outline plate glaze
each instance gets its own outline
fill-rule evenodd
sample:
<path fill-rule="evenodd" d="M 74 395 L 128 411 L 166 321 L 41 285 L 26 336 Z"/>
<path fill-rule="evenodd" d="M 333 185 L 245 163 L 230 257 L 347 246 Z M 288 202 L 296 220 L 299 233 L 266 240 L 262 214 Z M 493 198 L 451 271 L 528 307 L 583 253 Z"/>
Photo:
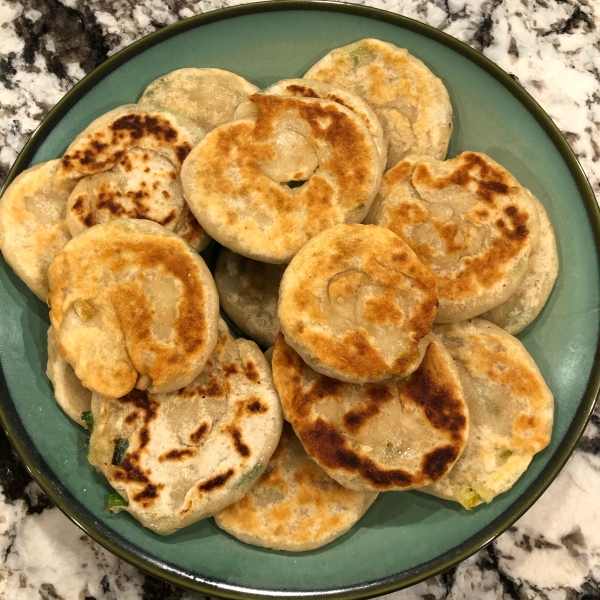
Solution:
<path fill-rule="evenodd" d="M 112 552 L 150 574 L 191 590 L 221 597 L 367 597 L 386 593 L 415 583 L 461 561 L 495 537 L 520 516 L 552 481 L 577 443 L 592 410 L 600 382 L 598 351 L 600 282 L 598 265 L 600 222 L 596 200 L 570 148 L 546 114 L 516 82 L 480 54 L 437 30 L 391 13 L 354 5 L 281 1 L 223 9 L 177 23 L 139 41 L 112 57 L 76 86 L 47 117 L 18 158 L 6 183 L 28 166 L 60 156 L 73 138 L 93 119 L 124 102 L 135 102 L 149 81 L 173 69 L 185 67 L 217 67 L 232 70 L 262 88 L 282 78 L 298 77 L 331 49 L 367 37 L 376 37 L 407 48 L 446 83 L 454 110 L 454 129 L 448 157 L 465 150 L 484 151 L 508 169 L 543 202 L 556 228 L 561 268 L 555 289 L 538 319 L 519 336 L 535 359 L 555 396 L 556 411 L 552 442 L 548 448 L 536 456 L 527 472 L 508 493 L 469 512 L 454 504 L 415 492 L 385 492 L 352 530 L 325 548 L 305 553 L 282 553 L 245 545 L 219 530 L 210 518 L 165 538 L 152 534 L 127 514 L 111 515 L 105 509 L 110 486 L 87 464 L 87 433 L 70 421 L 57 406 L 45 374 L 48 310 L 14 274 L 4 261 L 0 261 L 0 359 L 4 376 L 0 384 L 0 418 L 14 446 L 42 488 L 71 519 Z"/>

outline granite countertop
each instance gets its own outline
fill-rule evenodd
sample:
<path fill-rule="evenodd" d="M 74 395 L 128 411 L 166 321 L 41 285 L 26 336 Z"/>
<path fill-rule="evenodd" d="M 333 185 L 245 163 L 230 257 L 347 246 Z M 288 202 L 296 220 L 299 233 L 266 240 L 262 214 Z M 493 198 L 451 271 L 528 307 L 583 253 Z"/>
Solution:
<path fill-rule="evenodd" d="M 358 3 L 381 8 L 423 21 L 469 44 L 506 70 L 536 99 L 555 121 L 577 154 L 596 194 L 600 195 L 600 2 L 596 0 L 362 0 Z M 90 0 L 0 0 L 0 182 L 5 178 L 20 149 L 52 106 L 79 80 L 109 56 L 139 38 L 173 22 L 239 2 L 235 0 Z M 521 519 L 486 548 L 444 574 L 385 597 L 401 599 L 505 600 L 538 598 L 560 600 L 600 598 L 600 442 L 600 411 L 596 411 L 573 456 L 547 491 Z M 142 573 L 110 554 L 80 531 L 45 496 L 20 463 L 3 432 L 0 432 L 0 599 L 192 600 L 203 597 L 172 587 Z"/>

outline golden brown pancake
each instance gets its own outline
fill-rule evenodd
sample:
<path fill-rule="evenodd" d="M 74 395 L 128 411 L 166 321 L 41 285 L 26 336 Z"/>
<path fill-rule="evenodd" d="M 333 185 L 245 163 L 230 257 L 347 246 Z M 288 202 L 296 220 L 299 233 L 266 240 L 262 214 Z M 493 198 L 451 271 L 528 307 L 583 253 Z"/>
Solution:
<path fill-rule="evenodd" d="M 433 336 L 419 369 L 403 380 L 394 379 L 361 385 L 344 383 L 315 373 L 285 341 L 281 333 L 276 339 L 272 362 L 274 380 L 281 399 L 285 418 L 290 422 L 308 454 L 333 478 L 348 489 L 377 491 L 413 489 L 437 481 L 451 469 L 466 445 L 469 426 L 468 410 L 454 362 L 439 340 Z"/>
<path fill-rule="evenodd" d="M 138 104 L 164 107 L 178 112 L 187 116 L 207 131 L 232 120 L 234 112 L 239 103 L 250 95 L 257 92 L 258 88 L 241 77 L 229 71 L 213 68 L 185 68 L 170 72 L 152 82 L 145 90 Z"/>
<path fill-rule="evenodd" d="M 0 248 L 5 259 L 15 272 L 42 301 L 47 302 L 48 294 L 47 270 L 55 255 L 71 238 L 65 219 L 67 201 L 75 182 L 56 175 L 61 160 L 54 160 L 33 166 L 19 174 L 9 186 L 0 200 Z"/>
<path fill-rule="evenodd" d="M 127 510 L 146 527 L 165 535 L 211 515 L 241 498 L 261 475 L 277 445 L 282 429 L 282 412 L 269 367 L 256 344 L 247 340 L 233 340 L 222 319 L 219 324 L 218 342 L 202 373 L 185 388 L 163 394 L 152 394 L 147 391 L 134 390 L 120 398 L 109 398 L 94 394 L 92 405 L 94 424 L 88 459 L 129 504 L 112 510 Z"/>
<path fill-rule="evenodd" d="M 284 265 L 276 265 L 255 261 L 234 253 L 225 248 L 220 248 L 217 260 L 214 277 L 222 309 L 240 329 L 253 340 L 265 347 L 272 346 L 280 327 L 277 311 L 279 287 L 284 270 Z"/>
<path fill-rule="evenodd" d="M 255 94 L 250 99 L 259 106 L 260 111 L 256 119 L 242 120 L 223 125 L 214 130 L 191 152 L 182 169 L 182 180 L 185 196 L 198 221 L 213 238 L 236 253 L 264 262 L 287 263 L 301 246 L 321 231 L 337 223 L 362 221 L 380 185 L 381 165 L 376 146 L 363 121 L 348 109 L 332 101 L 292 97 L 281 97 Z"/>
<path fill-rule="evenodd" d="M 128 104 L 119 107 L 94 120 L 69 146 L 63 157 L 58 171 L 61 176 L 76 178 L 101 172 L 114 167 L 123 157 L 127 151 L 135 147 L 153 150 L 167 158 L 178 171 L 189 152 L 204 136 L 204 130 L 185 116 L 157 107 L 140 106 L 135 104 Z"/>
<path fill-rule="evenodd" d="M 540 226 L 539 242 L 532 252 L 524 279 L 518 289 L 505 302 L 481 315 L 481 317 L 501 327 L 513 335 L 519 333 L 537 317 L 546 303 L 556 280 L 558 273 L 559 265 L 556 241 L 552 224 L 542 203 L 527 190 L 534 201 L 538 211 Z"/>
<path fill-rule="evenodd" d="M 377 146 L 382 162 L 382 169 L 386 166 L 388 147 L 388 142 L 378 118 L 372 108 L 358 95 L 341 87 L 319 81 L 297 78 L 299 79 L 284 79 L 262 90 L 262 94 L 282 96 L 293 96 L 311 98 L 319 98 L 334 101 L 348 108 L 360 117 L 365 123 Z M 247 99 L 240 104 L 236 110 L 235 117 L 240 118 L 255 117 L 259 109 L 251 100 Z"/>
<path fill-rule="evenodd" d="M 324 546 L 348 531 L 362 516 L 379 494 L 372 492 L 359 492 L 346 489 L 330 477 L 308 456 L 288 423 L 284 423 L 283 432 L 278 446 L 262 476 L 243 498 L 215 515 L 215 521 L 218 526 L 245 543 L 275 549 L 295 552 L 310 550 Z"/>
<path fill-rule="evenodd" d="M 85 422 L 82 418 L 82 413 L 91 410 L 92 392 L 81 384 L 72 367 L 62 356 L 59 351 L 58 343 L 52 325 L 48 331 L 48 360 L 46 373 L 53 386 L 56 401 L 66 414 L 79 425 L 86 426 Z"/>
<path fill-rule="evenodd" d="M 519 341 L 502 329 L 483 319 L 474 319 L 455 324 L 435 326 L 435 330 L 454 359 L 456 363 L 468 405 L 471 422 L 469 437 L 464 452 L 447 476 L 421 491 L 458 502 L 468 509 L 483 502 L 490 502 L 494 497 L 510 488 L 527 468 L 534 454 L 545 448 L 550 441 L 553 421 L 554 403 L 553 396 L 533 359 Z"/>
<path fill-rule="evenodd" d="M 452 109 L 447 91 L 441 80 L 434 75 L 421 61 L 413 56 L 405 49 L 384 41 L 373 39 L 364 39 L 349 45 L 333 50 L 307 71 L 305 78 L 334 84 L 352 91 L 366 100 L 374 110 L 381 123 L 389 141 L 387 168 L 391 168 L 407 154 L 422 154 L 441 159 L 445 158 L 452 131 Z"/>
<path fill-rule="evenodd" d="M 157 393 L 172 391 L 190 383 L 202 370 L 216 343 L 218 311 L 218 297 L 212 276 L 201 257 L 178 236 L 149 220 L 119 219 L 94 227 L 70 241 L 56 257 L 49 270 L 51 312 L 50 318 L 58 340 L 61 354 L 72 366 L 85 387 L 109 397 L 121 397 L 135 387 Z"/>
<path fill-rule="evenodd" d="M 437 304 L 435 280 L 407 244 L 391 231 L 376 225 L 336 225 L 315 237 L 299 251 L 288 266 L 281 281 L 278 314 L 286 342 L 294 348 L 312 368 L 320 373 L 351 383 L 378 381 L 394 376 L 405 377 L 418 368 L 429 340 L 427 336 L 436 313 Z"/>
<path fill-rule="evenodd" d="M 166 158 L 153 150 L 135 147 L 126 152 L 117 164 L 112 169 L 82 178 L 75 187 L 69 198 L 67 214 L 67 222 L 72 237 L 76 236 L 97 224 L 120 218 L 148 219 L 155 222 L 180 235 L 197 250 L 202 250 L 207 246 L 210 240 L 191 213 L 184 198 L 178 169 Z"/>
<path fill-rule="evenodd" d="M 539 221 L 537 209 L 528 193 L 508 171 L 483 153 L 465 152 L 455 158 L 444 162 L 425 157 L 407 157 L 385 175 L 381 189 L 366 220 L 392 230 L 410 245 L 437 280 L 439 305 L 435 321 L 441 323 L 456 322 L 478 315 L 504 302 L 519 288 L 527 270 L 531 254 L 538 245 Z"/>

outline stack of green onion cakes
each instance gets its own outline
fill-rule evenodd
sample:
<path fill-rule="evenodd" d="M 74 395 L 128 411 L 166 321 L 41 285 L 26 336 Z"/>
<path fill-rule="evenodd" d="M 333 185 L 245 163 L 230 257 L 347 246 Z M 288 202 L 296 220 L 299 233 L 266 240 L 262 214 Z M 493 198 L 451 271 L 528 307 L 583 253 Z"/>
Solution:
<path fill-rule="evenodd" d="M 115 490 L 108 502 L 111 511 L 124 511 L 163 536 L 208 517 L 241 542 L 291 552 L 313 550 L 349 533 L 381 492 L 417 490 L 472 509 L 509 489 L 550 441 L 555 401 L 533 359 L 515 336 L 542 313 L 559 272 L 557 244 L 545 206 L 506 169 L 486 154 L 468 151 L 445 160 L 452 129 L 452 106 L 440 76 L 406 50 L 379 40 L 365 39 L 327 53 L 301 78 L 279 80 L 263 90 L 234 73 L 214 68 L 186 68 L 165 74 L 148 85 L 137 103 L 121 106 L 92 121 L 71 143 L 62 158 L 35 166 L 18 175 L 0 201 L 0 247 L 7 262 L 50 310 L 47 372 L 60 407 L 70 419 L 90 431 L 89 460 Z M 234 339 L 218 309 L 250 339 Z M 215 278 L 199 254 L 214 239 L 208 250 Z"/>

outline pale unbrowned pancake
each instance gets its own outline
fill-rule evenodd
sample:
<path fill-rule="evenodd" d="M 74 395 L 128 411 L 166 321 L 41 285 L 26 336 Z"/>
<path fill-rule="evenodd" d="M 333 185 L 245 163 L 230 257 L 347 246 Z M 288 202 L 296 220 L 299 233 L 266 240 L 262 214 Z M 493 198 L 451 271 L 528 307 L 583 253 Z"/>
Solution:
<path fill-rule="evenodd" d="M 42 301 L 47 302 L 48 294 L 47 270 L 55 255 L 71 239 L 65 218 L 68 197 L 75 183 L 56 175 L 61 160 L 53 160 L 30 168 L 19 174 L 6 190 L 0 201 L 0 248 L 5 259 L 15 272 Z"/>
<path fill-rule="evenodd" d="M 159 393 L 178 389 L 190 383 L 202 370 L 216 343 L 218 311 L 218 297 L 212 276 L 201 257 L 178 236 L 149 220 L 119 219 L 92 228 L 70 241 L 56 257 L 49 270 L 51 317 L 62 356 L 73 366 L 78 377 L 86 387 L 109 397 L 121 397 L 135 387 Z"/>
<path fill-rule="evenodd" d="M 55 398 L 58 404 L 71 419 L 80 425 L 86 426 L 81 414 L 91 410 L 92 392 L 81 384 L 72 367 L 62 356 L 59 351 L 58 343 L 52 325 L 48 331 L 48 360 L 46 373 L 53 385 Z"/>
<path fill-rule="evenodd" d="M 447 473 L 455 463 L 466 444 L 469 425 L 468 410 L 454 362 L 439 340 L 433 336 L 419 369 L 404 380 L 391 379 L 383 382 L 360 385 L 344 383 L 315 373 L 285 341 L 281 333 L 276 339 L 272 362 L 274 380 L 281 399 L 285 418 L 290 422 L 308 454 L 333 478 L 349 489 L 379 491 L 412 489 L 437 481 Z"/>
<path fill-rule="evenodd" d="M 119 107 L 94 120 L 69 146 L 64 155 L 58 172 L 62 176 L 76 178 L 101 172 L 114 167 L 123 157 L 128 150 L 135 147 L 154 150 L 165 157 L 179 170 L 183 161 L 192 149 L 204 136 L 204 130 L 185 116 L 161 108 L 128 104 Z"/>
<path fill-rule="evenodd" d="M 540 225 L 540 233 L 538 245 L 532 252 L 525 277 L 516 292 L 500 305 L 482 314 L 481 317 L 501 327 L 513 335 L 519 333 L 537 317 L 546 303 L 556 280 L 559 268 L 558 254 L 553 226 L 542 203 L 534 196 L 530 194 L 538 210 Z"/>
<path fill-rule="evenodd" d="M 247 340 L 233 340 L 222 320 L 219 325 L 218 342 L 202 373 L 188 386 L 170 393 L 152 394 L 147 391 L 135 390 L 120 398 L 109 398 L 94 394 L 92 402 L 94 425 L 88 458 L 127 502 L 129 506 L 112 509 L 128 511 L 145 526 L 164 536 L 210 515 L 241 498 L 261 475 L 277 445 L 282 429 L 282 413 L 268 364 L 256 344 Z"/>
<path fill-rule="evenodd" d="M 347 382 L 360 383 L 383 380 L 393 376 L 405 377 L 418 368 L 429 340 L 427 336 L 436 313 L 437 304 L 435 280 L 406 243 L 388 229 L 371 225 L 336 225 L 315 237 L 300 250 L 289 264 L 281 280 L 278 314 L 286 342 L 294 348 L 312 368 L 321 373 Z"/>
<path fill-rule="evenodd" d="M 321 547 L 338 538 L 355 524 L 379 495 L 373 492 L 359 492 L 346 489 L 330 477 L 308 456 L 288 423 L 284 423 L 283 432 L 278 446 L 262 476 L 243 498 L 215 515 L 215 521 L 218 526 L 245 543 L 285 551 L 305 551 Z"/>
<path fill-rule="evenodd" d="M 440 497 L 458 502 L 468 509 L 483 502 L 490 502 L 494 497 L 510 488 L 527 468 L 533 456 L 549 444 L 552 430 L 554 407 L 553 396 L 534 361 L 521 342 L 500 328 L 483 319 L 473 319 L 456 324 L 435 326 L 435 330 L 454 359 L 456 363 L 469 408 L 471 423 L 468 441 L 463 453 L 448 475 L 434 484 L 422 490 Z"/>
<path fill-rule="evenodd" d="M 277 311 L 279 286 L 284 270 L 284 265 L 276 265 L 255 261 L 234 253 L 221 247 L 214 272 L 214 277 L 221 306 L 225 312 L 242 331 L 255 341 L 265 347 L 272 346 L 280 327 Z"/>
<path fill-rule="evenodd" d="M 285 263 L 313 236 L 336 223 L 362 221 L 380 185 L 381 163 L 376 146 L 363 121 L 347 108 L 328 100 L 260 95 L 250 97 L 261 109 L 256 120 L 242 120 L 223 125 L 214 130 L 191 152 L 182 169 L 182 180 L 185 196 L 198 221 L 213 238 L 236 253 L 264 262 Z"/>
<path fill-rule="evenodd" d="M 312 98 L 319 98 L 333 101 L 347 107 L 361 118 L 365 123 L 377 146 L 382 162 L 382 169 L 386 166 L 388 147 L 388 142 L 378 117 L 366 101 L 356 94 L 344 88 L 319 81 L 298 78 L 281 80 L 260 92 L 264 94 L 283 96 L 294 96 Z M 257 116 L 258 108 L 251 100 L 247 99 L 238 106 L 235 114 L 236 118 L 245 118 Z"/>
<path fill-rule="evenodd" d="M 184 198 L 178 169 L 165 157 L 153 150 L 136 147 L 127 151 L 113 168 L 96 174 L 85 177 L 78 182 L 69 198 L 67 214 L 67 222 L 72 237 L 76 236 L 97 224 L 120 218 L 148 219 L 155 222 L 180 235 L 197 250 L 202 250 L 207 246 L 210 240 L 191 213 Z"/>
<path fill-rule="evenodd" d="M 364 39 L 349 45 L 333 50 L 308 70 L 304 78 L 322 81 L 348 89 L 365 99 L 375 111 L 389 140 L 387 168 L 391 168 L 407 154 L 422 154 L 441 159 L 445 158 L 452 131 L 452 109 L 447 91 L 441 80 L 428 69 L 423 62 L 413 56 L 405 49 L 384 41 L 373 39 Z"/>
<path fill-rule="evenodd" d="M 160 106 L 174 110 L 187 116 L 207 131 L 232 120 L 234 112 L 240 102 L 260 89 L 232 72 L 214 68 L 185 68 L 170 72 L 152 82 L 145 90 L 137 104 L 143 105 Z"/>
<path fill-rule="evenodd" d="M 529 194 L 508 171 L 483 153 L 465 152 L 455 158 L 444 162 L 424 157 L 407 157 L 385 175 L 381 189 L 366 220 L 392 230 L 408 243 L 437 279 L 439 305 L 436 322 L 444 323 L 455 322 L 478 315 L 504 302 L 518 289 L 525 276 L 531 254 L 537 246 L 539 237 L 539 223 L 538 212 Z"/>

